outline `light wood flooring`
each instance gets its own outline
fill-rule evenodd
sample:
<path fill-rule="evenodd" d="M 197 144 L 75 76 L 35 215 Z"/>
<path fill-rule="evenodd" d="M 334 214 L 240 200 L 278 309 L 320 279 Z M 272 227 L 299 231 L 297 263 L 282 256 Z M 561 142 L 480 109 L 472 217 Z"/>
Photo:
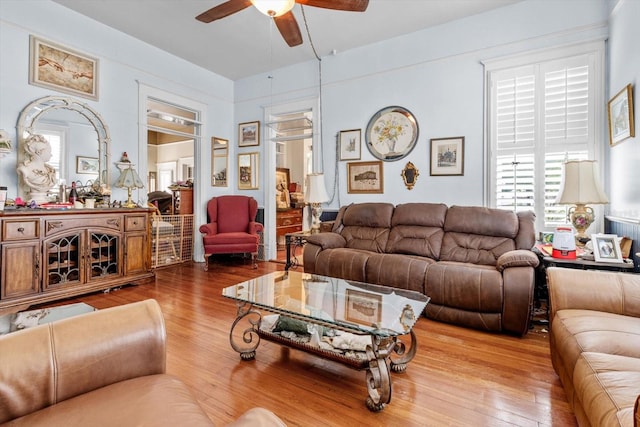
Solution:
<path fill-rule="evenodd" d="M 57 303 L 84 302 L 100 309 L 150 298 L 158 300 L 165 316 L 168 339 L 168 372 L 180 378 L 187 384 L 216 425 L 225 425 L 253 406 L 265 407 L 276 413 L 290 426 L 577 426 L 559 381 L 551 366 L 547 334 L 539 326 L 523 338 L 499 334 L 492 334 L 440 323 L 421 318 L 415 327 L 419 344 L 418 352 L 405 373 L 392 374 L 393 389 L 391 403 L 380 413 L 372 413 L 365 406 L 366 391 L 365 373 L 266 341 L 260 343 L 255 361 L 242 361 L 229 344 L 229 330 L 236 313 L 235 303 L 221 296 L 221 288 L 285 267 L 280 263 L 260 262 L 257 270 L 239 259 L 212 259 L 208 273 L 203 270 L 202 264 L 190 263 L 157 270 L 155 283 L 126 287 L 106 293 L 92 294 Z"/>

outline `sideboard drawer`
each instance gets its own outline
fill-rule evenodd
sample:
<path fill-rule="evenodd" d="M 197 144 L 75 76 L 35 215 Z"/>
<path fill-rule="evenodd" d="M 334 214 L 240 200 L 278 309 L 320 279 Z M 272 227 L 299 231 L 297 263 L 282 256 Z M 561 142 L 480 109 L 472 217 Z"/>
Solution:
<path fill-rule="evenodd" d="M 147 216 L 145 215 L 141 215 L 131 216 L 127 215 L 125 222 L 125 231 L 142 231 L 146 230 L 146 224 Z"/>
<path fill-rule="evenodd" d="M 6 220 L 2 221 L 2 241 L 10 241 L 39 238 L 39 225 L 40 221 L 37 219 L 28 219 L 24 220 Z"/>

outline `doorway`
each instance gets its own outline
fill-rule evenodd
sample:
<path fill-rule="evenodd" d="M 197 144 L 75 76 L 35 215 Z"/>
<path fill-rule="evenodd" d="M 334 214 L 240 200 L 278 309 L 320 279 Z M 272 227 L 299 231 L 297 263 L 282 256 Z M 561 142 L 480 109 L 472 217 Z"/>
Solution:
<path fill-rule="evenodd" d="M 199 206 L 203 198 L 204 185 L 203 168 L 198 166 L 202 157 L 201 136 L 204 132 L 204 125 L 200 122 L 206 111 L 206 105 L 141 84 L 140 83 L 139 98 L 140 107 L 139 114 L 140 121 L 139 134 L 139 170 L 146 175 L 148 183 L 154 183 L 154 188 L 148 187 L 147 191 L 164 192 L 171 195 L 170 207 L 165 213 L 177 216 L 181 214 L 188 215 L 191 226 L 188 230 L 181 226 L 181 234 L 187 233 L 181 237 L 188 237 L 188 259 L 182 257 L 182 261 L 194 260 L 203 261 L 202 241 L 196 238 L 193 224 L 198 224 L 203 221 Z M 185 222 L 185 218 L 176 218 L 181 224 Z"/>

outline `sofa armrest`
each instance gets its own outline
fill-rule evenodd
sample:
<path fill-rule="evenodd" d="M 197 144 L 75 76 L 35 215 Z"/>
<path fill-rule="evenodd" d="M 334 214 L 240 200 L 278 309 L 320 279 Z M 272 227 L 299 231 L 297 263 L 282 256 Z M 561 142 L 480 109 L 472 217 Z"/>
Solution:
<path fill-rule="evenodd" d="M 315 245 L 320 246 L 322 250 L 338 248 L 342 248 L 346 246 L 346 241 L 340 234 L 331 232 L 323 233 L 312 234 L 306 237 L 306 241 Z"/>
<path fill-rule="evenodd" d="M 8 334 L 0 337 L 0 376 L 2 384 L 0 388 L 0 424 L 36 411 L 87 392 L 118 382 L 142 376 L 165 373 L 166 364 L 166 332 L 160 308 L 154 299 L 93 312 Z"/>
<path fill-rule="evenodd" d="M 538 266 L 540 258 L 531 251 L 527 250 L 514 250 L 505 253 L 498 258 L 496 265 L 497 270 L 501 272 L 507 268 L 529 266 L 534 268 Z"/>
<path fill-rule="evenodd" d="M 213 235 L 217 234 L 217 223 L 206 223 L 208 224 L 204 224 L 199 227 L 199 232 L 202 234 L 209 235 Z"/>
<path fill-rule="evenodd" d="M 640 275 L 634 274 L 592 270 L 582 270 L 554 267 L 546 268 L 550 304 L 551 308 L 550 317 L 551 322 L 557 310 L 572 309 L 592 310 L 636 317 L 640 317 Z"/>

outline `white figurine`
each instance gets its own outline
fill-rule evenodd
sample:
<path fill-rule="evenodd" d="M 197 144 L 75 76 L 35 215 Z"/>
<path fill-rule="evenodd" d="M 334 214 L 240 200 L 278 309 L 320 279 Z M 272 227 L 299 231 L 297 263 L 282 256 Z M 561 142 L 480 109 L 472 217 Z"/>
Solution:
<path fill-rule="evenodd" d="M 26 158 L 17 169 L 23 180 L 26 186 L 30 187 L 29 197 L 39 203 L 47 202 L 47 192 L 56 184 L 56 170 L 47 163 L 52 157 L 52 150 L 48 141 L 41 135 L 32 135 L 24 142 L 24 147 Z"/>

